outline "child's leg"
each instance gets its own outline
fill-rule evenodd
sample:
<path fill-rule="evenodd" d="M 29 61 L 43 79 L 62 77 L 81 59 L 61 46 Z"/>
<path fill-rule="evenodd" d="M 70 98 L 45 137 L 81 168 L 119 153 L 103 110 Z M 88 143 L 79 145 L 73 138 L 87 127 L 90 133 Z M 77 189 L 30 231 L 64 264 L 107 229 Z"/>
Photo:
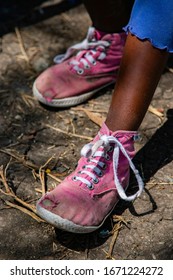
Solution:
<path fill-rule="evenodd" d="M 128 23 L 133 5 L 134 1 L 135 0 L 106 0 L 108 1 L 102 0 L 85 0 L 83 1 L 92 21 L 94 27 L 99 30 L 108 33 L 117 33 L 122 32 L 122 28 Z"/>
<path fill-rule="evenodd" d="M 106 122 L 107 126 L 113 131 L 120 130 L 137 130 L 142 121 L 143 118 L 149 105 L 161 75 L 168 56 L 168 52 L 154 48 L 149 41 L 141 41 L 134 36 L 129 33 L 125 46 L 123 58 L 121 64 L 119 75 L 108 114 Z"/>
<path fill-rule="evenodd" d="M 157 84 L 159 80 L 168 55 L 166 51 L 173 52 L 173 1 L 169 0 L 165 3 L 161 0 L 136 0 L 132 10 L 130 20 L 126 28 L 126 30 L 134 34 L 134 36 L 129 35 L 126 43 L 122 63 L 120 69 L 119 76 L 106 122 L 110 129 L 116 130 L 118 129 L 131 130 L 138 129 L 148 107 L 155 90 Z"/>

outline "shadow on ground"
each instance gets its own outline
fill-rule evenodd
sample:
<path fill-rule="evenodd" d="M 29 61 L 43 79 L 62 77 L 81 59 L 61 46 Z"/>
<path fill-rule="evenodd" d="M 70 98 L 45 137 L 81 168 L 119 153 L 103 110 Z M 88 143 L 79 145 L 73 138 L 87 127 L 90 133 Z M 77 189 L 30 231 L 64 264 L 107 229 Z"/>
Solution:
<path fill-rule="evenodd" d="M 9 32 L 14 30 L 14 27 L 19 26 L 17 27 L 22 27 L 34 24 L 59 14 L 67 11 L 77 6 L 83 2 L 80 0 L 66 0 L 58 1 L 58 3 L 53 4 L 49 4 L 50 1 L 42 0 L 31 0 L 27 2 L 26 1 L 18 0 L 19 1 L 13 0 L 7 0 L 4 2 L 5 1 L 0 1 L 0 16 L 1 20 L 0 25 L 0 36 L 1 36 Z M 43 7 L 40 7 L 40 4 L 44 3 L 45 1 L 47 5 Z"/>
<path fill-rule="evenodd" d="M 137 167 L 140 171 L 142 176 L 145 183 L 147 183 L 152 176 L 161 168 L 172 161 L 173 159 L 173 109 L 169 109 L 167 112 L 167 119 L 165 123 L 160 127 L 148 142 L 136 155 L 134 159 L 134 162 Z"/>

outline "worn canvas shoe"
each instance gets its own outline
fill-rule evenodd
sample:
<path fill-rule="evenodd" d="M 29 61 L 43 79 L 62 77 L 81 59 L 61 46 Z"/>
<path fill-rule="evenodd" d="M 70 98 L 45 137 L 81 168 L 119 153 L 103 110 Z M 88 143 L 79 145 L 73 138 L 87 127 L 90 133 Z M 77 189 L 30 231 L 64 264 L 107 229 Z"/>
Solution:
<path fill-rule="evenodd" d="M 125 33 L 115 34 L 104 34 L 98 31 L 94 28 L 90 27 L 86 38 L 84 41 L 73 46 L 68 49 L 65 55 L 58 55 L 54 60 L 57 64 L 44 71 L 34 82 L 33 89 L 34 96 L 41 102 L 47 105 L 57 107 L 65 107 L 77 105 L 87 100 L 95 93 L 102 88 L 115 82 L 121 59 L 126 37 Z M 76 55 L 73 54 L 77 51 Z"/>
<path fill-rule="evenodd" d="M 76 233 L 88 233 L 96 230 L 100 227 L 116 205 L 120 198 L 129 201 L 133 200 L 140 195 L 143 189 L 143 182 L 138 172 L 135 168 L 131 160 L 134 155 L 134 140 L 135 132 L 119 131 L 112 133 L 104 123 L 99 133 L 92 142 L 84 146 L 81 152 L 82 156 L 75 171 L 70 175 L 52 191 L 45 194 L 37 203 L 37 214 L 54 226 L 63 230 Z M 132 169 L 136 177 L 139 187 L 139 191 L 135 194 L 127 197 L 125 191 L 128 185 L 129 179 L 129 167 Z"/>

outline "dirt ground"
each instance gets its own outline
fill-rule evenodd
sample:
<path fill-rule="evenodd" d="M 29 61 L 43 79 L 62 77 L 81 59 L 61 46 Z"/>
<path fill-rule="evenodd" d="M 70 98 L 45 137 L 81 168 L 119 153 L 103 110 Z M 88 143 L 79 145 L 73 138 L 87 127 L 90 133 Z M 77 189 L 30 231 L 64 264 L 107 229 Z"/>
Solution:
<path fill-rule="evenodd" d="M 36 201 L 44 190 L 53 188 L 61 180 L 74 169 L 80 153 L 80 149 L 96 134 L 99 128 L 95 121 L 106 116 L 112 92 L 112 87 L 100 92 L 87 102 L 77 107 L 61 110 L 54 110 L 40 105 L 32 96 L 32 84 L 39 73 L 52 64 L 52 59 L 56 54 L 64 52 L 67 47 L 84 38 L 90 21 L 82 5 L 65 13 L 60 14 L 35 24 L 13 29 L 12 32 L 4 34 L 0 39 L 0 102 L 1 106 L 0 117 L 0 191 L 0 259 L 58 259 L 74 260 L 79 259 L 102 260 L 107 258 L 135 260 L 140 259 L 173 259 L 173 163 L 173 75 L 170 69 L 166 69 L 156 90 L 153 100 L 139 131 L 142 138 L 136 142 L 137 153 L 134 159 L 134 163 L 139 169 L 145 183 L 145 192 L 133 203 L 120 202 L 111 216 L 99 231 L 89 234 L 80 235 L 63 232 L 40 220 L 34 214 Z M 130 183 L 130 189 L 134 187 L 135 183 L 132 176 Z"/>

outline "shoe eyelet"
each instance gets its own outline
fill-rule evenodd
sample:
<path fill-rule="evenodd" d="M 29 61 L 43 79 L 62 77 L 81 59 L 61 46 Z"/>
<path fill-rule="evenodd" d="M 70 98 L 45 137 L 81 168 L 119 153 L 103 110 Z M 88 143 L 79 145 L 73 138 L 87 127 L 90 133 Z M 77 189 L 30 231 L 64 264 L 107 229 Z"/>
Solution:
<path fill-rule="evenodd" d="M 101 170 L 97 175 L 100 177 L 102 177 L 103 176 L 103 172 Z"/>
<path fill-rule="evenodd" d="M 95 187 L 91 184 L 90 186 L 87 186 L 89 190 L 93 190 L 94 188 Z"/>
<path fill-rule="evenodd" d="M 73 176 L 72 179 L 73 181 L 77 181 L 77 177 L 75 176 Z"/>
<path fill-rule="evenodd" d="M 83 168 L 81 169 L 85 169 L 86 167 L 86 165 L 85 165 L 81 167 Z"/>
<path fill-rule="evenodd" d="M 94 60 L 92 63 L 93 66 L 94 64 L 94 66 L 98 63 Z"/>
<path fill-rule="evenodd" d="M 84 72 L 84 70 L 82 69 L 80 69 L 76 72 L 80 75 L 82 75 Z"/>
<path fill-rule="evenodd" d="M 107 167 L 107 166 L 105 162 L 102 168 L 104 171 Z"/>
<path fill-rule="evenodd" d="M 108 152 L 112 152 L 113 151 L 113 147 L 111 145 L 108 151 Z"/>
<path fill-rule="evenodd" d="M 105 158 L 107 161 L 110 160 L 110 156 L 107 154 L 106 153 Z"/>
<path fill-rule="evenodd" d="M 92 182 L 95 184 L 99 183 L 99 179 L 97 178 L 95 178 L 95 180 L 94 178 Z"/>
<path fill-rule="evenodd" d="M 90 66 L 87 65 L 83 68 L 87 69 L 90 69 Z"/>

